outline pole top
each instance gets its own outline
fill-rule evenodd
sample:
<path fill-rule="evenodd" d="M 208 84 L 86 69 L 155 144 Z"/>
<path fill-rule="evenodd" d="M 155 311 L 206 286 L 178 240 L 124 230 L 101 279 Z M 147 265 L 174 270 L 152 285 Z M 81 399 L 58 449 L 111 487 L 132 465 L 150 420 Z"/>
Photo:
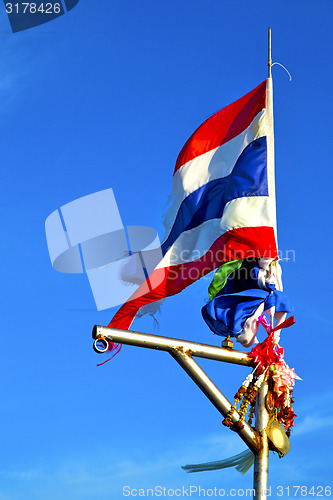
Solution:
<path fill-rule="evenodd" d="M 268 77 L 271 78 L 272 78 L 272 74 L 271 69 L 272 65 L 271 50 L 271 27 L 269 27 L 268 32 Z"/>

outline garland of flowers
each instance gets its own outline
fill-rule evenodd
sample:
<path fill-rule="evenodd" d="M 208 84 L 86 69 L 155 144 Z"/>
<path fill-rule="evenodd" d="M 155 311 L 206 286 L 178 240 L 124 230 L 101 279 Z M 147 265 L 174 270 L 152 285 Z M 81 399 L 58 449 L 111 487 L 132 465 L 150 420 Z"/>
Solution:
<path fill-rule="evenodd" d="M 259 322 L 264 326 L 268 334 L 267 338 L 261 343 L 255 346 L 248 355 L 253 359 L 257 366 L 258 371 L 267 370 L 267 378 L 272 396 L 272 404 L 276 411 L 277 420 L 284 426 L 288 436 L 290 436 L 291 429 L 294 425 L 294 419 L 296 415 L 293 410 L 292 404 L 294 401 L 292 396 L 295 379 L 300 379 L 295 372 L 295 370 L 290 368 L 284 360 L 284 349 L 279 346 L 279 330 L 292 326 L 295 322 L 294 317 L 292 316 L 275 328 L 271 328 L 266 316 L 262 314 L 259 318 Z"/>
<path fill-rule="evenodd" d="M 291 317 L 273 329 L 263 313 L 258 320 L 264 327 L 268 334 L 267 338 L 262 342 L 256 345 L 248 355 L 254 362 L 256 366 L 252 373 L 247 377 L 235 395 L 234 402 L 222 423 L 229 428 L 235 427 L 241 430 L 244 426 L 244 419 L 250 406 L 248 422 L 251 426 L 255 410 L 255 402 L 258 391 L 264 380 L 268 381 L 271 397 L 271 409 L 275 414 L 277 419 L 284 427 L 288 436 L 290 436 L 291 429 L 294 425 L 295 414 L 292 405 L 294 401 L 292 397 L 295 379 L 300 379 L 295 372 L 295 370 L 290 368 L 284 360 L 284 349 L 278 344 L 279 340 L 279 330 L 289 327 L 295 323 L 294 317 Z M 232 421 L 232 417 L 240 402 L 240 406 L 238 412 L 240 418 L 234 425 Z"/>

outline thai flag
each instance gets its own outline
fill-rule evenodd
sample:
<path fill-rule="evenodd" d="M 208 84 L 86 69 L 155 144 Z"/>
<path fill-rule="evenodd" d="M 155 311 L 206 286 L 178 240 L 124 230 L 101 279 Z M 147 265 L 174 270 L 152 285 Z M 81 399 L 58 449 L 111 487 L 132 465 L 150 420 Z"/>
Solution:
<path fill-rule="evenodd" d="M 207 119 L 194 133 L 185 144 L 178 157 L 173 177 L 172 202 L 168 212 L 166 234 L 162 244 L 163 258 L 150 276 L 118 311 L 108 326 L 128 330 L 140 308 L 180 292 L 191 284 L 227 261 L 256 257 L 277 258 L 276 226 L 274 180 L 273 123 L 271 107 L 271 80 L 269 79 L 244 96 Z"/>

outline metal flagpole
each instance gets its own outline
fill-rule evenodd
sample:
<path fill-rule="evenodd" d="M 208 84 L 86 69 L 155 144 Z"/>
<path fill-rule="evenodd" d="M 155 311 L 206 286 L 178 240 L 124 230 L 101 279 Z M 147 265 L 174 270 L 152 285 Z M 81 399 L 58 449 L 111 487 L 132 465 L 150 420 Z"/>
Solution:
<path fill-rule="evenodd" d="M 259 451 L 254 453 L 254 482 L 255 498 L 259 500 L 267 499 L 268 491 L 269 450 L 269 444 L 266 429 L 268 424 L 269 416 L 266 407 L 266 399 L 268 391 L 268 384 L 265 380 L 259 389 L 256 401 L 256 429 L 259 440 Z M 270 129 L 268 135 L 268 139 L 270 146 L 269 171 L 270 169 L 270 187 L 274 190 L 274 147 L 273 124 L 272 85 L 272 79 L 271 34 L 271 29 L 269 26 L 268 35 L 268 88 L 267 105 L 268 121 L 270 125 Z"/>
<path fill-rule="evenodd" d="M 272 65 L 271 50 L 271 29 L 269 26 L 268 37 L 268 77 L 271 78 L 272 78 L 272 74 L 271 69 Z"/>
<path fill-rule="evenodd" d="M 259 451 L 255 452 L 254 457 L 254 482 L 255 498 L 259 500 L 266 500 L 268 495 L 268 479 L 269 457 L 269 447 L 268 438 L 266 433 L 266 429 L 268 422 L 268 413 L 266 407 L 266 398 L 268 390 L 268 383 L 264 381 L 258 392 L 256 403 L 256 430 L 258 434 L 259 444 Z"/>
<path fill-rule="evenodd" d="M 98 354 L 108 351 L 108 342 L 124 344 L 152 349 L 167 351 L 192 379 L 211 402 L 225 418 L 233 407 L 227 399 L 195 361 L 193 356 L 246 366 L 254 368 L 253 360 L 248 357 L 248 353 L 227 348 L 214 346 L 183 340 L 143 333 L 100 326 L 96 325 L 93 330 L 94 349 Z M 256 422 L 254 430 L 246 421 L 241 421 L 242 425 L 236 425 L 241 417 L 235 409 L 231 416 L 232 428 L 241 438 L 254 454 L 254 482 L 255 498 L 259 500 L 266 500 L 270 493 L 268 488 L 269 442 L 267 434 L 267 428 L 269 421 L 269 414 L 266 407 L 266 402 L 268 391 L 268 383 L 264 381 L 258 391 L 256 402 Z M 268 70 L 266 108 L 268 128 L 267 133 L 267 162 L 269 193 L 275 202 L 274 163 L 274 146 L 273 115 L 271 37 L 271 28 L 269 28 L 268 37 Z"/>

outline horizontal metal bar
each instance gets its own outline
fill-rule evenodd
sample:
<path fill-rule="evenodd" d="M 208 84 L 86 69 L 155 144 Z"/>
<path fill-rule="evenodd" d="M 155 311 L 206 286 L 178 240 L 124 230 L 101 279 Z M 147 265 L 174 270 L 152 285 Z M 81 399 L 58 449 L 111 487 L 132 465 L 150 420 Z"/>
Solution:
<path fill-rule="evenodd" d="M 196 362 L 186 353 L 178 349 L 170 353 L 174 358 L 192 379 L 222 415 L 226 417 L 231 407 L 231 404 Z M 234 426 L 233 428 L 255 455 L 259 450 L 259 442 L 258 435 L 246 421 L 244 421 L 244 426 L 241 430 Z M 238 412 L 234 410 L 232 418 L 232 422 L 235 424 L 240 418 Z"/>
<path fill-rule="evenodd" d="M 253 361 L 248 356 L 247 352 L 230 349 L 178 339 L 171 338 L 150 334 L 131 331 L 105 327 L 96 325 L 93 329 L 92 335 L 94 339 L 103 338 L 113 342 L 147 348 L 173 352 L 177 349 L 190 352 L 191 356 L 193 356 L 247 366 L 253 366 Z"/>

